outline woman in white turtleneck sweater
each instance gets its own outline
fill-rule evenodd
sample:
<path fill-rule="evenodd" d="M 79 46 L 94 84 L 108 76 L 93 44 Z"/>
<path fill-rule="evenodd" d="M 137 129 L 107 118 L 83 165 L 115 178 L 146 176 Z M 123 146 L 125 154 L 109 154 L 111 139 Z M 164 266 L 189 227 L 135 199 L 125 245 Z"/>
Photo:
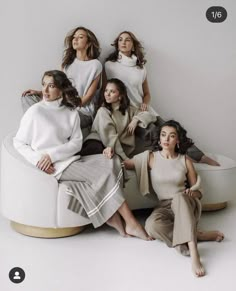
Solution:
<path fill-rule="evenodd" d="M 38 103 L 30 107 L 26 112 L 21 121 L 19 129 L 14 139 L 14 146 L 27 160 L 38 168 L 46 173 L 54 176 L 59 182 L 67 185 L 67 193 L 70 197 L 68 208 L 73 211 L 90 219 L 94 227 L 98 227 L 105 223 L 115 228 L 123 236 L 129 235 L 139 237 L 145 240 L 150 239 L 143 227 L 137 222 L 129 208 L 123 196 L 122 181 L 123 176 L 119 158 L 108 159 L 103 154 L 81 157 L 75 154 L 81 150 L 82 142 L 82 135 L 79 116 L 74 109 L 80 105 L 80 100 L 77 90 L 73 87 L 71 82 L 62 71 L 55 70 L 45 72 L 42 81 L 42 89 L 43 99 Z M 124 228 L 121 218 L 122 216 L 126 224 Z"/>
<path fill-rule="evenodd" d="M 149 104 L 151 99 L 148 83 L 145 65 L 146 61 L 144 58 L 143 48 L 140 42 L 131 31 L 122 31 L 114 41 L 112 45 L 115 47 L 115 51 L 108 56 L 105 65 L 105 72 L 107 79 L 116 78 L 120 79 L 126 85 L 128 96 L 132 105 L 144 111 L 149 111 L 157 115 L 157 120 L 154 124 L 158 127 L 164 123 L 164 121 Z M 204 163 L 215 166 L 219 165 L 218 163 L 207 156 L 199 149 L 195 146 L 193 146 L 188 149 L 187 155 L 195 161 Z M 157 132 L 157 128 L 152 124 L 144 131 L 139 128 L 137 128 L 136 134 L 147 139 L 156 139 L 155 132 Z"/>
<path fill-rule="evenodd" d="M 55 85 L 59 78 L 64 77 L 64 73 L 57 73 L 57 71 L 50 71 L 45 73 L 42 81 L 43 99 L 29 108 L 22 118 L 19 129 L 14 139 L 14 146 L 28 161 L 40 169 L 54 176 L 58 179 L 65 168 L 69 166 L 73 161 L 78 160 L 81 156 L 75 154 L 79 152 L 82 146 L 82 135 L 80 125 L 80 120 L 79 116 L 75 110 L 70 110 L 75 106 L 80 106 L 80 99 L 76 97 L 77 95 L 77 90 L 69 84 L 70 81 L 66 78 L 69 82 L 65 85 L 65 80 L 63 84 L 68 89 L 67 98 L 63 97 L 60 89 Z M 53 81 L 55 77 L 56 82 Z"/>

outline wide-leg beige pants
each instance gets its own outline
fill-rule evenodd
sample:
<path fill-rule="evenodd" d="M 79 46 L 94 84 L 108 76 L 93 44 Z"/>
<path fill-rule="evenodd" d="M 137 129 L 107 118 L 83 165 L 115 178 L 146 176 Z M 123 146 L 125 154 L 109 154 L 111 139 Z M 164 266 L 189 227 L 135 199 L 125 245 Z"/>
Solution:
<path fill-rule="evenodd" d="M 196 241 L 197 229 L 197 224 L 199 220 L 201 213 L 201 204 L 198 198 L 193 198 L 183 193 L 175 194 L 173 199 L 164 200 L 160 201 L 159 205 L 155 208 L 151 214 L 147 219 L 145 224 L 145 228 L 148 234 L 154 238 L 159 239 L 163 241 L 170 247 L 172 247 L 192 241 Z"/>

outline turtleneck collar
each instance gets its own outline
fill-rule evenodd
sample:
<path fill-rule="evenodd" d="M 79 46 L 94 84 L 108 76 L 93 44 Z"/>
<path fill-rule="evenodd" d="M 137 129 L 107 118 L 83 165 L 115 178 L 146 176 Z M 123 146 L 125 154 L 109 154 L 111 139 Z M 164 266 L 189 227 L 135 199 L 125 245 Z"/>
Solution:
<path fill-rule="evenodd" d="M 118 58 L 118 60 L 117 61 L 122 64 L 126 66 L 136 66 L 137 58 L 133 53 L 131 56 L 132 57 L 128 57 L 119 51 Z"/>
<path fill-rule="evenodd" d="M 119 110 L 120 104 L 120 102 L 115 102 L 117 103 L 113 103 L 111 104 L 112 108 L 114 111 Z"/>
<path fill-rule="evenodd" d="M 60 107 L 64 107 L 62 106 L 60 106 L 63 98 L 62 97 L 53 101 L 47 101 L 43 99 L 42 101 L 43 103 L 44 104 L 50 108 L 55 108 L 55 109 Z"/>

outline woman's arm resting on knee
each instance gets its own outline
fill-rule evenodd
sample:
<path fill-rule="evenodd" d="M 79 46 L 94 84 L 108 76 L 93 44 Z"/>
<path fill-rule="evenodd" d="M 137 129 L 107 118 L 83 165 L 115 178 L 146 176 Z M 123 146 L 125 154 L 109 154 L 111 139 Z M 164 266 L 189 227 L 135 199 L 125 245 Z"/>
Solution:
<path fill-rule="evenodd" d="M 197 174 L 193 165 L 192 161 L 190 159 L 186 158 L 187 176 L 188 181 L 190 186 L 190 188 L 186 189 L 185 192 L 188 195 L 192 197 L 195 197 L 201 199 L 202 197 L 202 193 L 198 190 L 191 190 L 191 186 L 195 185 L 197 181 Z"/>
<path fill-rule="evenodd" d="M 133 135 L 134 135 L 134 133 L 139 121 L 138 119 L 132 119 L 132 121 L 128 124 L 127 129 L 128 134 Z"/>

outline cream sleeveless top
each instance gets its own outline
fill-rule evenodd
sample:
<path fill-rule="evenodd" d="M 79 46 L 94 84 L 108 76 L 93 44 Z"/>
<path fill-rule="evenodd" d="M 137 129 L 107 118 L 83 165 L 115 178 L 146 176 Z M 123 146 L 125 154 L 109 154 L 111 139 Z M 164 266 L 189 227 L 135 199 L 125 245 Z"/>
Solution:
<path fill-rule="evenodd" d="M 161 155 L 160 151 L 152 153 L 154 154 L 154 160 L 152 170 L 150 171 L 152 186 L 157 195 L 159 200 L 172 199 L 174 195 L 178 193 L 182 193 L 185 189 L 185 182 L 187 179 L 186 175 L 187 171 L 185 159 L 185 155 L 180 154 L 174 159 L 167 159 Z"/>

